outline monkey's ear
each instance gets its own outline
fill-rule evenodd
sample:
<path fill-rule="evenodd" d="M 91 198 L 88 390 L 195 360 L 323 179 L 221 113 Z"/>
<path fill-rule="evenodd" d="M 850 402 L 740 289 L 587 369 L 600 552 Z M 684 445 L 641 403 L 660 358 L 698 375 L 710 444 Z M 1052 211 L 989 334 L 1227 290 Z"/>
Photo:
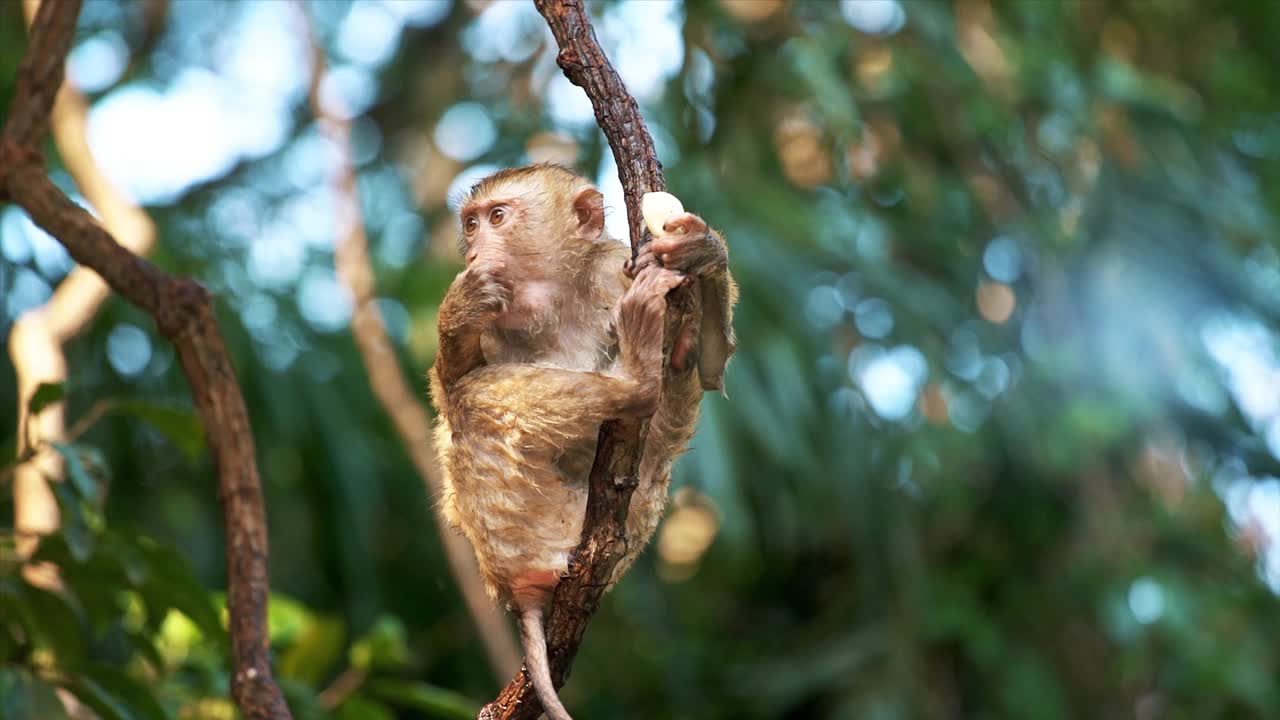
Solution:
<path fill-rule="evenodd" d="M 594 239 L 600 236 L 603 231 L 604 223 L 604 199 L 602 193 L 594 187 L 586 186 L 576 192 L 573 199 L 573 205 L 578 225 L 578 233 L 585 238 Z"/>

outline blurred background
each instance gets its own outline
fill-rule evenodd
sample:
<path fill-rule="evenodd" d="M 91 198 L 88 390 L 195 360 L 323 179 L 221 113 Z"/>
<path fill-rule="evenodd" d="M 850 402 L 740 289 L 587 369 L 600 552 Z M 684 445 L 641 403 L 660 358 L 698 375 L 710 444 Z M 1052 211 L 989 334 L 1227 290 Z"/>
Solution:
<path fill-rule="evenodd" d="M 676 466 L 672 508 L 652 547 L 596 615 L 562 696 L 579 718 L 1280 718 L 1280 265 L 1276 235 L 1280 193 L 1280 72 L 1275 50 L 1280 3 L 780 0 L 590 2 L 599 39 L 645 114 L 673 193 L 726 234 L 742 295 L 726 398 L 708 395 L 694 448 Z M 432 494 L 375 396 L 351 332 L 352 294 L 334 270 L 342 157 L 355 164 L 381 312 L 413 391 L 425 401 L 438 301 L 460 266 L 450 199 L 492 169 L 533 161 L 561 161 L 597 179 L 613 209 L 608 226 L 625 238 L 620 180 L 585 95 L 559 73 L 554 42 L 530 1 L 312 0 L 304 3 L 328 62 L 316 94 L 322 111 L 350 121 L 350 148 L 337 147 L 308 102 L 313 54 L 296 6 L 280 1 L 88 0 L 69 62 L 69 82 L 85 96 L 87 144 L 106 181 L 144 208 L 155 228 L 154 262 L 212 288 L 253 422 L 270 519 L 275 662 L 298 717 L 356 719 L 468 717 L 506 681 L 487 658 L 433 528 Z M 11 352 L 0 362 L 0 464 L 18 455 L 18 411 L 60 412 L 84 433 L 60 446 L 59 523 L 36 557 L 58 565 L 64 587 L 51 593 L 25 575 L 13 522 L 22 500 L 8 467 L 0 515 L 0 713 L 9 717 L 230 718 L 226 637 L 219 618 L 227 579 L 215 479 L 175 352 L 143 313 L 112 298 L 64 345 L 67 376 L 24 405 Z M 47 302 L 75 264 L 16 207 L 0 207 L 0 337 Z M 26 39 L 21 3 L 0 3 L 0 113 L 6 113 Z M 89 196 L 65 149 L 50 148 L 50 173 L 75 198 Z"/>

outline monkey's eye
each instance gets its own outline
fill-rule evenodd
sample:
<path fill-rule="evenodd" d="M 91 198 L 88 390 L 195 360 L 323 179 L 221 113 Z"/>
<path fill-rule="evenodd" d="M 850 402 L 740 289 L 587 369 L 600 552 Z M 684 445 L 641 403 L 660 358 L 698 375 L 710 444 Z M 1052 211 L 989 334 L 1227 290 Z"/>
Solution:
<path fill-rule="evenodd" d="M 470 215 L 464 219 L 464 232 L 468 235 L 474 234 L 479 229 L 479 221 L 475 215 Z"/>
<path fill-rule="evenodd" d="M 489 221 L 492 226 L 497 226 L 502 224 L 506 218 L 507 212 L 504 208 L 498 207 L 491 210 L 489 216 Z"/>

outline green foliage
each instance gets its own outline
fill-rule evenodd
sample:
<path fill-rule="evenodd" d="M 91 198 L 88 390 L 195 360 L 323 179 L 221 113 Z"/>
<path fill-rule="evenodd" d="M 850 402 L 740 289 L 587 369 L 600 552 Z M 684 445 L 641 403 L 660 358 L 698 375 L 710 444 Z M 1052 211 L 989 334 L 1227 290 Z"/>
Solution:
<path fill-rule="evenodd" d="M 646 557 L 609 596 L 588 634 L 563 695 L 577 716 L 615 718 L 1280 717 L 1278 626 L 1280 415 L 1273 386 L 1280 373 L 1280 137 L 1277 3 L 1106 2 L 692 2 L 674 7 L 642 1 L 593 4 L 598 34 L 640 97 L 674 193 L 726 235 L 742 294 L 727 398 L 708 397 L 693 449 L 676 463 L 674 509 Z M 430 516 L 433 501 L 374 396 L 346 326 L 332 281 L 334 230 L 327 149 L 290 76 L 292 34 L 242 53 L 238 42 L 289 24 L 270 2 L 173 4 L 154 45 L 140 45 L 148 3 L 87 2 L 79 37 L 128 51 L 122 73 L 90 100 L 166 97 L 225 83 L 203 106 L 201 151 L 232 143 L 222 131 L 270 114 L 251 102 L 269 86 L 283 119 L 217 173 L 147 199 L 161 238 L 154 262 L 211 288 L 252 422 L 271 525 L 271 639 L 277 672 L 300 718 L 469 717 L 497 686 L 454 586 Z M 180 362 L 147 317 L 114 299 L 67 349 L 71 381 L 39 390 L 32 411 L 61 400 L 71 421 L 108 399 L 106 415 L 84 436 L 55 447 L 67 469 L 55 490 L 63 521 L 32 561 L 56 565 L 65 586 L 52 593 L 25 580 L 15 538 L 0 534 L 0 694 L 3 716 L 57 717 L 50 688 L 65 687 L 107 717 L 229 717 L 224 553 L 214 471 Z M 354 92 L 353 134 L 379 298 L 404 369 L 424 394 L 439 300 L 459 267 L 446 192 L 462 170 L 526 162 L 552 144 L 588 175 L 608 175 L 610 156 L 588 111 L 575 115 L 529 3 L 449 3 L 445 16 L 400 24 L 414 2 L 309 2 L 335 69 L 331 87 Z M 0 328 L 68 271 L 28 236 L 17 211 L 0 208 Z M 0 4 L 0 108 L 6 108 L 23 43 L 18 3 Z M 210 155 L 156 159 L 123 128 L 101 150 L 128 148 L 128 168 L 212 170 Z M 0 414 L 0 459 L 14 456 L 13 412 Z M 19 407 L 11 373 L 0 373 L 0 407 Z M 461 131 L 441 122 L 462 103 L 471 116 Z M 133 361 L 138 329 L 150 342 L 140 370 Z M 233 121 L 209 115 L 235 97 Z"/>
<path fill-rule="evenodd" d="M 62 704 L 57 697 L 55 688 L 42 680 L 19 668 L 0 668 L 0 716 L 10 720 L 66 720 L 67 716 Z"/>
<path fill-rule="evenodd" d="M 132 400 L 125 400 L 112 404 L 112 410 L 121 414 L 134 416 L 149 424 L 164 435 L 168 439 L 191 461 L 196 460 L 205 450 L 205 436 L 203 424 L 199 416 L 189 407 Z"/>
<path fill-rule="evenodd" d="M 65 385 L 58 383 L 41 383 L 31 397 L 28 403 L 28 412 L 34 415 L 39 413 L 46 407 L 57 402 L 61 401 L 65 394 Z"/>
<path fill-rule="evenodd" d="M 229 689 L 229 651 L 224 602 L 202 586 L 182 552 L 135 531 L 107 528 L 98 509 L 107 491 L 100 477 L 87 472 L 80 461 L 87 448 L 55 445 L 67 464 L 68 482 L 53 483 L 62 515 L 61 531 L 43 538 L 36 553 L 27 562 L 12 562 L 12 550 L 0 560 L 0 663 L 0 717 L 39 720 L 67 717 L 53 690 L 63 688 L 105 720 L 168 720 L 173 718 L 222 716 L 215 699 Z M 459 717 L 459 708 L 475 709 L 476 705 L 455 692 L 392 678 L 414 666 L 403 625 L 396 618 L 382 617 L 349 645 L 343 621 L 313 612 L 279 593 L 272 598 L 269 628 L 282 682 L 299 717 L 393 718 L 396 707 L 417 708 L 431 717 Z M 330 711 L 319 701 L 319 692 L 343 669 L 345 657 L 348 671 L 360 674 L 354 690 Z M 56 590 L 48 588 L 40 568 L 57 568 Z"/>

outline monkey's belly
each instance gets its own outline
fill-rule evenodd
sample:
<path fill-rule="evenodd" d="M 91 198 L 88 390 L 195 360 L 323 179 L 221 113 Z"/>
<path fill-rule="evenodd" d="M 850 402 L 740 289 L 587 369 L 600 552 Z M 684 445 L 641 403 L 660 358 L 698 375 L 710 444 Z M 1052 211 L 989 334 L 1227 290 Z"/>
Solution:
<path fill-rule="evenodd" d="M 496 365 L 477 369 L 460 380 L 451 393 L 453 426 L 443 421 L 437 435 L 445 468 L 444 513 L 450 522 L 462 529 L 475 548 L 478 563 L 491 595 L 510 601 L 513 580 L 528 571 L 565 573 L 569 555 L 579 542 L 587 497 L 587 480 L 605 404 L 597 402 L 593 411 L 592 387 L 601 376 L 592 373 L 523 365 Z M 640 469 L 640 485 L 633 496 L 627 524 L 629 550 L 614 577 L 615 582 L 649 540 L 665 506 L 671 451 L 666 446 L 647 456 Z M 651 429 L 650 444 L 662 441 L 669 433 L 660 418 Z"/>
<path fill-rule="evenodd" d="M 453 502 L 457 520 L 474 547 L 480 568 L 492 595 L 508 599 L 513 579 L 528 571 L 550 571 L 561 575 L 567 568 L 569 555 L 580 539 L 586 500 L 586 484 L 562 477 L 554 469 L 554 461 L 544 452 L 532 453 L 528 443 L 519 448 L 499 438 L 483 436 L 454 444 L 450 465 L 454 489 Z M 545 462 L 530 462 L 531 453 L 546 458 Z"/>
<path fill-rule="evenodd" d="M 569 555 L 579 542 L 587 495 L 586 481 L 599 424 L 570 422 L 559 411 L 575 401 L 571 392 L 549 395 L 548 387 L 563 373 L 507 368 L 501 371 L 480 370 L 468 375 L 455 390 L 455 399 L 462 411 L 441 449 L 446 471 L 446 514 L 470 539 L 490 595 L 509 601 L 513 579 L 529 571 L 549 571 L 559 575 L 566 571 Z"/>

